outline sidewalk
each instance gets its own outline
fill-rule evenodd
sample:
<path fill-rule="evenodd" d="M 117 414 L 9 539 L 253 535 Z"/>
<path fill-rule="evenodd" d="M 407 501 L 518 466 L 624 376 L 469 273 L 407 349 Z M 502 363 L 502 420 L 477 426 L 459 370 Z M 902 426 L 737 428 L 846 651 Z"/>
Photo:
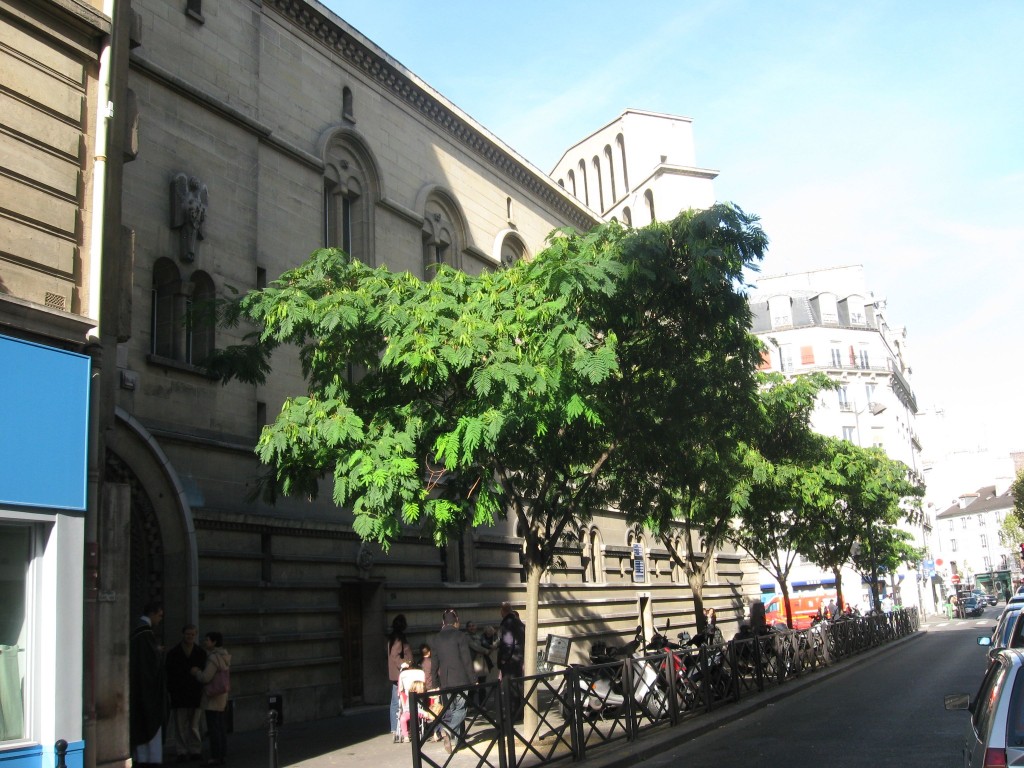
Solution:
<path fill-rule="evenodd" d="M 395 744 L 389 730 L 388 706 L 353 708 L 340 717 L 310 722 L 284 725 L 278 734 L 279 768 L 412 768 L 411 744 Z M 594 751 L 585 762 L 591 768 L 627 768 L 717 727 L 830 678 L 873 656 L 889 652 L 923 635 L 921 631 L 755 695 L 750 695 L 736 703 L 727 705 L 670 729 L 659 728 L 634 742 L 623 742 Z M 228 735 L 228 765 L 232 768 L 270 768 L 268 738 L 265 729 Z M 469 752 L 454 755 L 451 766 L 475 765 L 475 757 Z M 440 743 L 425 746 L 439 764 L 447 758 Z M 568 766 L 572 761 L 561 761 Z"/>

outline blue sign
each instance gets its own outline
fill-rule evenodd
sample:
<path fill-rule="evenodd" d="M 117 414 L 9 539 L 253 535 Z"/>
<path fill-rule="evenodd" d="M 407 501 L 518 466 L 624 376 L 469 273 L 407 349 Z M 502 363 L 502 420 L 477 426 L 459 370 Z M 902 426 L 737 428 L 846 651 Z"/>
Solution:
<path fill-rule="evenodd" d="M 7 337 L 0 335 L 0 503 L 82 511 L 86 510 L 90 359 L 86 356 Z"/>

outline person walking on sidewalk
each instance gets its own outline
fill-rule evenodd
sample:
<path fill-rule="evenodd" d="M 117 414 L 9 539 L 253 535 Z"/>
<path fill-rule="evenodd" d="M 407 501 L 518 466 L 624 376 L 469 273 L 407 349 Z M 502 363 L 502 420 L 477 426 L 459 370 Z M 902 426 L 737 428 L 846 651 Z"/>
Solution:
<path fill-rule="evenodd" d="M 391 631 L 388 637 L 388 654 L 387 658 L 388 672 L 392 693 L 390 711 L 390 721 L 391 731 L 394 741 L 398 742 L 400 738 L 399 719 L 400 702 L 399 697 L 398 682 L 402 663 L 412 664 L 413 658 L 412 649 L 406 637 L 407 621 L 404 614 L 397 614 L 392 621 Z"/>
<path fill-rule="evenodd" d="M 180 763 L 190 759 L 199 760 L 201 751 L 201 733 L 200 729 L 202 686 L 191 673 L 192 668 L 205 668 L 207 653 L 196 644 L 197 630 L 195 625 L 190 624 L 182 627 L 182 640 L 166 653 L 166 671 L 167 689 L 170 700 L 169 741 Z"/>
<path fill-rule="evenodd" d="M 206 766 L 224 766 L 226 758 L 226 728 L 225 717 L 230 689 L 230 677 L 231 655 L 223 646 L 223 635 L 218 632 L 207 632 L 204 638 L 204 647 L 207 653 L 207 661 L 203 668 L 196 667 L 191 670 L 193 675 L 203 686 L 202 708 L 205 712 L 209 746 L 209 759 L 202 764 Z"/>
<path fill-rule="evenodd" d="M 498 631 L 498 642 L 497 661 L 500 679 L 510 678 L 509 690 L 510 694 L 513 720 L 517 720 L 522 715 L 523 703 L 521 679 L 524 673 L 525 626 L 511 606 L 510 602 L 504 601 L 500 607 L 501 619 Z"/>
<path fill-rule="evenodd" d="M 140 768 L 144 766 L 159 766 L 163 764 L 163 724 L 166 712 L 165 705 L 165 669 L 162 646 L 156 634 L 164 615 L 162 603 L 150 602 L 143 608 L 143 614 L 130 636 L 130 662 L 129 666 L 130 696 L 129 718 L 130 722 L 130 738 L 134 765 Z"/>
<path fill-rule="evenodd" d="M 434 681 L 442 690 L 455 687 L 468 688 L 475 685 L 475 677 L 468 637 L 459 628 L 459 616 L 453 607 L 443 611 L 441 631 L 434 637 L 432 645 L 434 665 Z M 466 714 L 466 693 L 453 692 L 443 695 L 445 706 L 442 735 L 445 750 L 450 754 L 461 746 L 463 740 L 462 727 Z M 456 739 L 453 746 L 452 735 Z"/>

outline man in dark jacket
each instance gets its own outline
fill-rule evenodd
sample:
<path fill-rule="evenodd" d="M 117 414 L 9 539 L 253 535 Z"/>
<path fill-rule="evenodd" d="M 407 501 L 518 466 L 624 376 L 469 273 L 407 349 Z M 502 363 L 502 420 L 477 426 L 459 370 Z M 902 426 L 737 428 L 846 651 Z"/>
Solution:
<path fill-rule="evenodd" d="M 171 710 L 169 722 L 170 735 L 167 741 L 175 747 L 175 753 L 180 761 L 190 758 L 196 760 L 200 759 L 201 743 L 200 719 L 202 714 L 200 706 L 203 691 L 202 686 L 191 673 L 192 668 L 197 667 L 201 669 L 206 666 L 206 652 L 196 644 L 197 626 L 189 624 L 182 628 L 182 640 L 166 653 L 166 678 Z"/>
<path fill-rule="evenodd" d="M 507 600 L 500 605 L 501 620 L 498 632 L 498 666 L 500 679 L 510 678 L 514 681 L 509 684 L 513 719 L 518 719 L 522 714 L 522 701 L 521 682 L 524 672 L 525 627 L 518 615 Z"/>
<path fill-rule="evenodd" d="M 165 684 L 163 650 L 155 631 L 164 617 L 163 607 L 158 603 L 148 603 L 138 624 L 131 634 L 130 643 L 130 738 L 135 766 L 162 766 L 162 729 L 165 713 Z"/>
<path fill-rule="evenodd" d="M 444 611 L 442 619 L 442 629 L 434 638 L 431 644 L 434 664 L 434 682 L 441 689 L 457 687 L 467 688 L 476 684 L 469 642 L 465 633 L 459 630 L 459 620 L 457 612 L 450 607 Z M 443 695 L 446 707 L 443 720 L 447 727 L 442 733 L 445 749 L 450 755 L 453 750 L 451 735 L 455 735 L 457 745 L 462 741 L 461 727 L 466 715 L 466 697 L 462 692 Z"/>

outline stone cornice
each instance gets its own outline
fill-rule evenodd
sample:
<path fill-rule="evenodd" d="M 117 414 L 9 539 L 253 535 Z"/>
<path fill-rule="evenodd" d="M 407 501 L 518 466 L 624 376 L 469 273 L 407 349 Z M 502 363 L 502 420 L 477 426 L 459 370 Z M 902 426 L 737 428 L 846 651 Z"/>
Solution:
<path fill-rule="evenodd" d="M 382 89 L 405 103 L 503 175 L 515 182 L 548 205 L 578 229 L 586 231 L 599 222 L 546 176 L 512 154 L 507 148 L 451 105 L 395 62 L 389 61 L 382 51 L 372 48 L 350 29 L 337 23 L 322 6 L 301 0 L 266 0 L 263 5 L 277 11 L 376 83 Z"/>

